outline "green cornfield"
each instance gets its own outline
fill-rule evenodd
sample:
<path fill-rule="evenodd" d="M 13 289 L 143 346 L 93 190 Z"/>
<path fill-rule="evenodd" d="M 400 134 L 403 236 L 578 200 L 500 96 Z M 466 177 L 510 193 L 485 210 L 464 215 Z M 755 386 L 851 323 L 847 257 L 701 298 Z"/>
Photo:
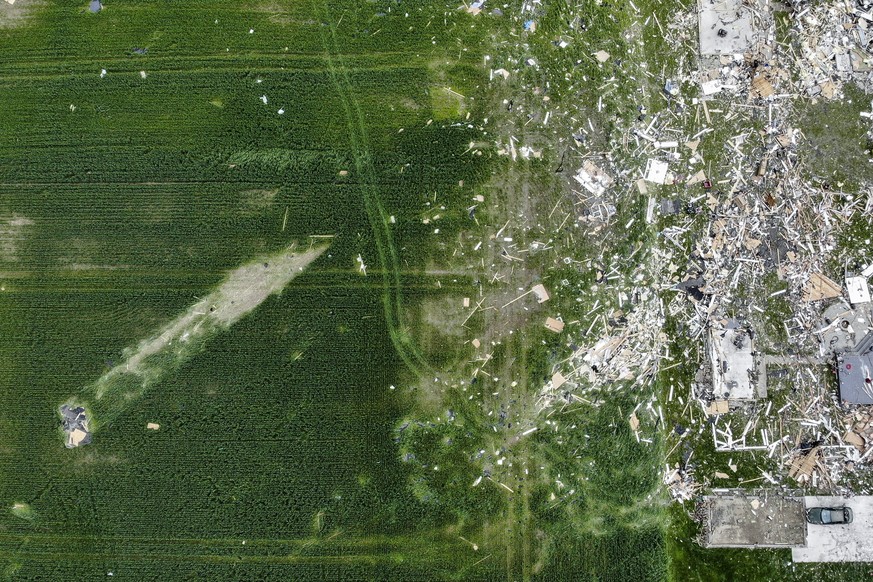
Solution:
<path fill-rule="evenodd" d="M 488 578 L 492 563 L 468 569 L 480 557 L 455 554 L 465 543 L 444 530 L 451 513 L 432 511 L 412 495 L 392 436 L 401 407 L 388 390 L 428 364 L 407 330 L 406 306 L 429 294 L 444 293 L 421 271 L 433 245 L 419 216 L 436 192 L 447 209 L 441 225 L 446 237 L 459 228 L 463 201 L 485 172 L 486 161 L 461 154 L 476 133 L 457 119 L 432 120 L 430 86 L 452 83 L 455 88 L 476 84 L 476 53 L 444 63 L 465 18 L 432 1 L 382 9 L 363 3 L 112 2 L 94 15 L 82 3 L 21 1 L 0 13 L 0 340 L 3 443 L 0 452 L 0 504 L 26 504 L 28 511 L 0 510 L 0 563 L 4 576 L 17 579 L 90 579 L 111 574 L 124 579 L 383 579 Z M 67 451 L 59 438 L 56 408 L 124 360 L 122 354 L 214 290 L 229 269 L 315 235 L 334 235 L 330 249 L 294 281 L 126 406 L 89 446 Z M 366 276 L 358 271 L 357 256 L 369 267 Z M 430 35 L 416 32 L 437 19 Z"/>

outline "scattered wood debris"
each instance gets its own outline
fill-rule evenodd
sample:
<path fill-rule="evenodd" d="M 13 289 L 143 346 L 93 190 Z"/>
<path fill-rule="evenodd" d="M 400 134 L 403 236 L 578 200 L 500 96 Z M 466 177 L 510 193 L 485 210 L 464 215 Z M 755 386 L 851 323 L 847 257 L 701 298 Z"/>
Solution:
<path fill-rule="evenodd" d="M 788 473 L 790 477 L 802 483 L 810 479 L 813 475 L 813 471 L 817 469 L 819 464 L 821 447 L 817 446 L 806 451 L 798 453 L 794 458 Z"/>
<path fill-rule="evenodd" d="M 551 317 L 547 317 L 545 321 L 545 327 L 551 331 L 557 333 L 561 333 L 563 330 L 565 325 L 563 321 Z"/>
<path fill-rule="evenodd" d="M 665 472 L 663 481 L 673 498 L 678 501 L 690 501 L 696 497 L 700 489 L 700 485 L 694 481 L 690 471 L 682 470 L 678 466 L 672 469 L 668 466 Z"/>
<path fill-rule="evenodd" d="M 715 400 L 707 406 L 706 411 L 708 415 L 725 414 L 729 412 L 729 402 L 726 400 Z"/>
<path fill-rule="evenodd" d="M 538 303 L 543 303 L 549 300 L 550 296 L 544 285 L 540 284 L 536 284 L 531 290 L 536 297 Z"/>
<path fill-rule="evenodd" d="M 817 301 L 830 298 L 838 297 L 842 294 L 842 290 L 841 286 L 821 273 L 812 273 L 808 282 L 804 288 L 802 300 L 806 302 Z"/>

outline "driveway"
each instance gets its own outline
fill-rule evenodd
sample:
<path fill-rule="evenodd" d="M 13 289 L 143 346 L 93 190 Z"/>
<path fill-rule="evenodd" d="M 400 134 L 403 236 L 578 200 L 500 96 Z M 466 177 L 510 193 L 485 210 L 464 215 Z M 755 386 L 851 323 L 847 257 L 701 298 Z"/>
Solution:
<path fill-rule="evenodd" d="M 849 506 L 853 511 L 855 520 L 849 525 L 807 525 L 806 547 L 792 547 L 792 557 L 794 562 L 864 562 L 873 561 L 873 496 L 838 497 L 830 496 L 805 496 L 804 500 L 806 508 L 817 507 L 834 507 Z"/>

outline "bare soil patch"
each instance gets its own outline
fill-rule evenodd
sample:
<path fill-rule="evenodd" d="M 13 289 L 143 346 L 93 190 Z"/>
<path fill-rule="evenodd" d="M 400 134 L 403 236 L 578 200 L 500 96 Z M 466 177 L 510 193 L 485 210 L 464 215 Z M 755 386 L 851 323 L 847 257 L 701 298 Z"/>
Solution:
<path fill-rule="evenodd" d="M 9 28 L 13 28 L 25 24 L 27 19 L 42 3 L 35 0 L 15 0 L 14 4 L 9 4 L 7 0 L 0 0 L 0 29 Z"/>

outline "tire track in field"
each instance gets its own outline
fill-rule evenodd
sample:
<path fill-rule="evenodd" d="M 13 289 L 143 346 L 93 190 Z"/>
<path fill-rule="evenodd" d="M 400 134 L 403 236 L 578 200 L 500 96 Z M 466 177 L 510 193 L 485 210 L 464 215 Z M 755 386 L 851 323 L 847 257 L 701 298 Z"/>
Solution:
<path fill-rule="evenodd" d="M 62 187 L 69 190 L 80 189 L 86 189 L 90 190 L 97 186 L 155 187 L 212 185 L 234 187 L 272 187 L 278 183 L 280 179 L 255 181 L 229 181 L 225 179 L 213 179 L 211 180 L 168 181 L 141 181 L 95 180 L 87 182 L 67 182 L 63 181 L 43 182 L 28 181 L 8 182 L 0 182 L 0 188 L 7 188 L 14 189 L 32 187 L 30 188 Z M 338 187 L 362 187 L 361 183 L 351 180 L 340 182 L 329 180 L 317 183 L 312 178 L 304 180 L 282 180 L 282 185 L 326 185 Z M 320 150 L 292 150 L 296 152 L 307 152 Z M 383 184 L 394 185 L 390 181 Z M 4 152 L 4 148 L 0 147 L 0 152 Z M 77 148 L 80 152 L 84 148 Z"/>
<path fill-rule="evenodd" d="M 335 89 L 343 106 L 349 131 L 349 138 L 357 172 L 361 179 L 361 191 L 367 215 L 376 244 L 382 270 L 383 304 L 389 334 L 396 351 L 410 370 L 420 379 L 433 370 L 409 334 L 403 330 L 402 319 L 403 312 L 399 260 L 392 238 L 387 215 L 376 187 L 378 183 L 369 148 L 365 121 L 359 104 L 354 96 L 353 87 L 336 39 L 336 25 L 330 15 L 328 6 L 313 1 L 314 11 L 321 16 L 324 22 L 321 33 L 325 49 L 325 57 Z"/>
<path fill-rule="evenodd" d="M 80 294 L 146 291 L 155 290 L 154 286 L 149 285 L 120 287 L 84 286 L 79 285 L 51 290 L 24 286 L 16 282 L 31 277 L 29 275 L 14 277 L 2 277 L 6 281 L 16 281 L 15 293 L 25 292 L 30 294 L 39 293 L 42 298 L 54 297 L 67 297 Z M 384 286 L 380 283 L 350 283 L 346 281 L 338 281 L 331 284 L 308 284 L 304 283 L 295 285 L 295 289 L 299 291 L 364 290 L 381 290 Z M 470 281 L 456 284 L 441 283 L 441 288 L 435 288 L 431 281 L 424 281 L 404 284 L 404 288 L 425 292 L 431 291 L 437 298 L 442 294 L 460 292 L 469 288 Z M 196 285 L 170 286 L 161 287 L 161 291 L 189 290 L 193 293 L 200 291 L 202 286 Z M 383 273 L 384 276 L 391 275 Z"/>

